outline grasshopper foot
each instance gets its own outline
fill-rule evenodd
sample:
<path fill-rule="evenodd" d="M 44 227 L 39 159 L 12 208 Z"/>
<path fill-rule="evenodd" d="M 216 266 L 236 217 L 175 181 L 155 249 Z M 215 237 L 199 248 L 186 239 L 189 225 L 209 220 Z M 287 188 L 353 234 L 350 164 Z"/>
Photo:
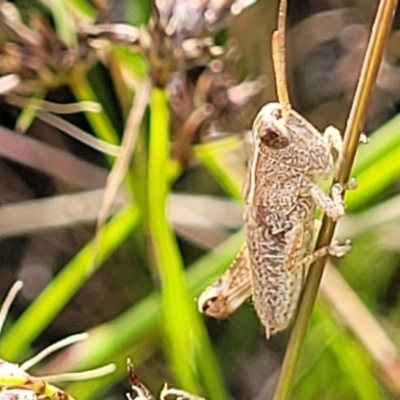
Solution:
<path fill-rule="evenodd" d="M 341 257 L 348 253 L 351 249 L 351 244 L 350 240 L 346 240 L 344 244 L 339 244 L 339 242 L 335 240 L 332 243 L 328 248 L 328 253 L 331 255 L 335 257 Z"/>

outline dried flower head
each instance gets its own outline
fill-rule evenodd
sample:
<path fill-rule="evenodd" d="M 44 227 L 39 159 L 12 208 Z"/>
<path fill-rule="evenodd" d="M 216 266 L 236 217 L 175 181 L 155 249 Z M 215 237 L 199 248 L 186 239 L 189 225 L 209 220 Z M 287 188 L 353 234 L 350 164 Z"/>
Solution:
<path fill-rule="evenodd" d="M 131 393 L 127 393 L 127 400 L 155 400 L 155 398 L 144 384 L 140 381 L 132 363 L 130 359 L 128 359 L 127 362 L 128 379 L 131 387 Z M 160 394 L 160 400 L 174 399 L 177 400 L 205 400 L 204 398 L 196 396 L 179 389 L 170 388 L 165 384 Z"/>
<path fill-rule="evenodd" d="M 180 43 L 189 38 L 197 37 L 204 29 L 213 30 L 223 25 L 230 14 L 237 15 L 245 8 L 254 3 L 256 0 L 239 0 L 235 1 L 229 0 L 194 0 L 190 1 L 182 0 L 156 0 L 156 6 L 159 13 L 160 22 L 168 36 L 172 37 L 175 41 Z"/>

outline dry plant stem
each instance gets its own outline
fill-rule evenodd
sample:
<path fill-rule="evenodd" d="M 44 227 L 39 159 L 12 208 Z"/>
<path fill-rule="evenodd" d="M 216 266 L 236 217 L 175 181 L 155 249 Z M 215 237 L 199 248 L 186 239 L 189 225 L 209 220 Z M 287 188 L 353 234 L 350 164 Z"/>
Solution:
<path fill-rule="evenodd" d="M 96 263 L 98 245 L 100 232 L 108 217 L 119 188 L 128 169 L 136 143 L 142 119 L 149 101 L 150 81 L 146 78 L 138 88 L 127 120 L 123 135 L 120 154 L 112 168 L 111 172 L 108 176 L 105 189 L 104 194 L 100 208 L 97 223 L 95 237 L 96 237 L 94 249 L 94 262 Z"/>
<path fill-rule="evenodd" d="M 13 94 L 9 94 L 5 96 L 5 101 L 9 104 L 11 104 L 21 108 L 27 107 L 36 110 L 41 110 L 53 113 L 60 114 L 68 114 L 77 113 L 85 111 L 98 113 L 102 111 L 102 108 L 100 104 L 95 102 L 89 101 L 81 101 L 73 103 L 61 104 L 55 103 L 48 101 L 40 99 L 27 99 L 21 96 Z M 32 100 L 37 100 L 33 102 Z"/>
<path fill-rule="evenodd" d="M 374 87 L 381 61 L 386 40 L 397 4 L 397 0 L 381 0 L 379 4 L 377 14 L 372 29 L 371 35 L 356 91 L 354 100 L 345 131 L 343 157 L 339 160 L 337 174 L 336 172 L 334 181 L 342 183 L 348 182 L 359 140 L 361 130 L 363 126 L 368 104 Z M 284 358 L 276 391 L 274 395 L 274 400 L 280 400 L 289 399 L 294 381 L 296 367 L 298 363 L 302 347 L 322 276 L 326 257 L 320 259 L 311 266 L 304 289 L 303 293 Z M 335 227 L 335 223 L 331 219 L 324 217 L 316 246 L 317 248 L 327 245 L 331 242 Z"/>

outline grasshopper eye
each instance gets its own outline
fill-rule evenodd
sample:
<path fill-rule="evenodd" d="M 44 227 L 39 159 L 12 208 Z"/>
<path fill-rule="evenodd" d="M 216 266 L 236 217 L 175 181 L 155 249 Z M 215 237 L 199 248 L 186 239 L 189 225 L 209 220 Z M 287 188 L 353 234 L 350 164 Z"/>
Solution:
<path fill-rule="evenodd" d="M 289 145 L 289 139 L 285 133 L 280 130 L 269 127 L 264 127 L 266 128 L 261 127 L 259 131 L 259 136 L 262 143 L 269 147 L 277 150 L 285 148 Z"/>

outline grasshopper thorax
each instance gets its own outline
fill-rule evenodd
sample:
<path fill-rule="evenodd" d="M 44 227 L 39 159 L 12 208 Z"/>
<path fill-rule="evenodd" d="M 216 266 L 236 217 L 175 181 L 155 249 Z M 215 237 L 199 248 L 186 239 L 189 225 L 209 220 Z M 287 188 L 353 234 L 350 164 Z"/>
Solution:
<path fill-rule="evenodd" d="M 261 109 L 256 118 L 253 125 L 253 135 L 255 150 L 261 157 L 272 162 L 276 162 L 283 167 L 288 167 L 294 171 L 301 171 L 302 174 L 311 175 L 325 169 L 327 165 L 330 165 L 330 155 L 326 151 L 326 144 L 325 140 L 319 131 L 309 122 L 292 109 L 288 113 L 285 118 L 281 104 L 277 103 L 269 103 Z"/>

